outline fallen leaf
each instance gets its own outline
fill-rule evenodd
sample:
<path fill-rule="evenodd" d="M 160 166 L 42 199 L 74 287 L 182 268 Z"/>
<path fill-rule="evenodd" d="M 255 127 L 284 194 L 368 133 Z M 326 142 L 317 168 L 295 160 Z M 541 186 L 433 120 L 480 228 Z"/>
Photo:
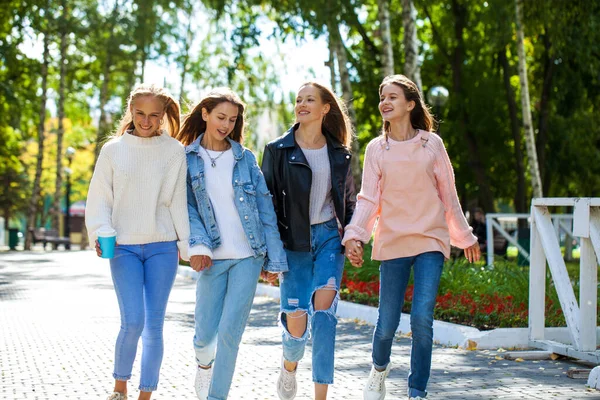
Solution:
<path fill-rule="evenodd" d="M 552 360 L 556 360 L 561 357 L 559 356 L 561 355 L 555 354 L 557 353 L 553 353 L 550 355 L 550 359 Z"/>
<path fill-rule="evenodd" d="M 523 359 L 519 357 L 520 358 L 517 358 L 513 361 L 518 362 L 522 362 L 525 360 Z"/>
<path fill-rule="evenodd" d="M 470 340 L 468 340 L 467 343 L 467 350 L 472 351 L 473 351 L 477 349 L 477 342 Z"/>
<path fill-rule="evenodd" d="M 506 352 L 506 350 L 502 348 L 500 348 L 496 351 L 500 353 L 502 352 Z"/>

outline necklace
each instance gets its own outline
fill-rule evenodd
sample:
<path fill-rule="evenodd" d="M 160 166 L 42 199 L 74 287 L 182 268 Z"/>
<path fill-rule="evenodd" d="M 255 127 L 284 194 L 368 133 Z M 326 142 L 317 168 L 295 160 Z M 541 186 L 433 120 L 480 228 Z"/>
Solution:
<path fill-rule="evenodd" d="M 223 150 L 219 155 L 214 158 L 213 158 L 205 147 L 201 146 L 204 150 L 207 155 L 211 161 L 211 167 L 215 168 L 217 159 L 221 157 L 228 149 Z"/>

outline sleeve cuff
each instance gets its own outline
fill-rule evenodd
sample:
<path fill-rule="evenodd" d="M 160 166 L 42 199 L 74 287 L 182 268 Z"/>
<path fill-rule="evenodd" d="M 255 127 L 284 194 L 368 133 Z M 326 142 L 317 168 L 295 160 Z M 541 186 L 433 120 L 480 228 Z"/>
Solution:
<path fill-rule="evenodd" d="M 190 258 L 193 256 L 208 256 L 212 259 L 213 258 L 213 254 L 210 248 L 202 244 L 197 244 L 193 246 L 188 245 L 187 254 Z"/>
<path fill-rule="evenodd" d="M 189 261 L 188 242 L 187 240 L 181 240 L 177 242 L 177 246 L 179 251 L 180 258 L 185 261 Z"/>
<path fill-rule="evenodd" d="M 342 240 L 342 246 L 349 240 L 358 240 L 364 243 L 368 243 L 371 239 L 371 235 L 365 230 L 355 225 L 348 225 L 346 227 L 344 236 Z"/>
<path fill-rule="evenodd" d="M 287 262 L 277 262 L 268 260 L 263 269 L 266 271 L 274 273 L 287 272 L 289 269 Z"/>
<path fill-rule="evenodd" d="M 458 240 L 454 239 L 451 240 L 451 244 L 456 247 L 463 249 L 465 249 L 473 245 L 478 241 L 476 236 L 474 235 L 469 231 L 466 235 Z"/>

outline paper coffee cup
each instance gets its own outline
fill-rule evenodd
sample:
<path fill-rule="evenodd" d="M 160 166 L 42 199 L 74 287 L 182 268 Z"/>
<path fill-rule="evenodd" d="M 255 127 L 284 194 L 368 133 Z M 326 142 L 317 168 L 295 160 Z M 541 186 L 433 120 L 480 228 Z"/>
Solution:
<path fill-rule="evenodd" d="M 105 228 L 98 230 L 97 234 L 98 240 L 102 253 L 101 257 L 104 258 L 109 259 L 114 257 L 114 251 L 116 243 L 116 232 L 114 229 Z"/>

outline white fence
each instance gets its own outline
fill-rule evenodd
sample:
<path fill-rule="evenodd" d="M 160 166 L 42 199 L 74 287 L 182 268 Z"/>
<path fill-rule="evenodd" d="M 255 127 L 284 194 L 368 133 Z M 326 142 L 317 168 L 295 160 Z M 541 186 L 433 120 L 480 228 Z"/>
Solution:
<path fill-rule="evenodd" d="M 530 261 L 529 249 L 523 248 L 515 236 L 509 230 L 517 230 L 519 220 L 526 219 L 529 226 L 531 215 L 522 213 L 490 213 L 486 215 L 487 265 L 493 265 L 495 256 L 494 252 L 495 236 L 496 232 L 503 237 L 512 245 L 518 249 L 520 255 Z M 551 216 L 552 222 L 556 236 L 560 240 L 561 235 L 565 235 L 568 240 L 565 241 L 565 259 L 571 260 L 572 241 L 578 242 L 578 238 L 573 236 L 572 232 L 573 218 L 573 214 L 556 214 Z"/>
<path fill-rule="evenodd" d="M 585 360 L 600 364 L 600 352 L 596 350 L 597 343 L 596 332 L 597 310 L 597 275 L 600 253 L 600 198 L 537 198 L 532 201 L 531 214 L 530 274 L 529 291 L 529 344 L 533 347 L 546 349 L 555 353 Z M 548 207 L 567 206 L 574 207 L 573 218 L 573 236 L 580 238 L 580 283 L 579 304 L 576 299 L 561 251 L 555 228 Z M 570 335 L 571 343 L 561 343 L 545 339 L 545 312 L 546 262 L 550 269 Z"/>

